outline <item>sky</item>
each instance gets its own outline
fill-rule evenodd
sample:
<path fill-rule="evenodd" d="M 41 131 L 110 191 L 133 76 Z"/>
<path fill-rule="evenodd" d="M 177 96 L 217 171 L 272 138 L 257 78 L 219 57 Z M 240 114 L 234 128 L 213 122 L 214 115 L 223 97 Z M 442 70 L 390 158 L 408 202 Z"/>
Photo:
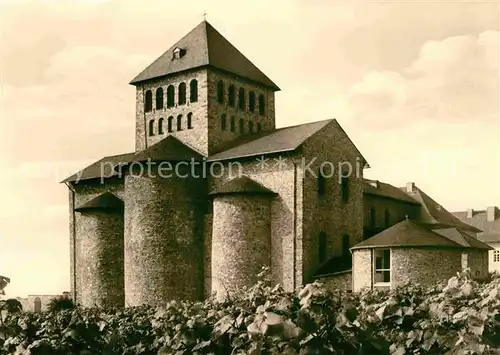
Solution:
<path fill-rule="evenodd" d="M 67 186 L 58 182 L 101 157 L 134 151 L 135 88 L 127 83 L 174 43 L 203 20 L 203 13 L 207 12 L 207 20 L 282 89 L 276 95 L 277 127 L 336 118 L 372 166 L 364 172 L 367 177 L 402 186 L 411 180 L 448 210 L 482 209 L 500 204 L 499 55 L 499 6 L 497 2 L 421 1 L 284 0 L 220 1 L 111 0 L 107 1 L 0 1 L 0 194 L 3 203 L 0 209 L 0 274 L 12 278 L 6 290 L 8 296 L 24 296 L 28 294 L 58 294 L 69 289 L 69 211 Z"/>

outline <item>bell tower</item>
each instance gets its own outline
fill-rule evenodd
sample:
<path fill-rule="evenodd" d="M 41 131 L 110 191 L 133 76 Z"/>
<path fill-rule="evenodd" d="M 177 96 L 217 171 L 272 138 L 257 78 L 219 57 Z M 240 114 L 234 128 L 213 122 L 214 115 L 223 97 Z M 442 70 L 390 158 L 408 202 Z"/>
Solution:
<path fill-rule="evenodd" d="M 275 130 L 275 105 L 274 93 L 280 89 L 240 52 L 206 21 L 203 21 L 182 38 L 133 79 L 130 84 L 136 86 L 136 151 L 144 150 L 168 136 L 173 135 L 187 145 L 208 156 L 220 151 L 242 136 Z"/>

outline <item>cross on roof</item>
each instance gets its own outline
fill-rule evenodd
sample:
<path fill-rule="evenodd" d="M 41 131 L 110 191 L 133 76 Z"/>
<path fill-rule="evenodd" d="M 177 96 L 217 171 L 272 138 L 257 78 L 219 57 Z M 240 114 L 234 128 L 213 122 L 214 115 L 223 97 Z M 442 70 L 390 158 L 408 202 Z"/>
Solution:
<path fill-rule="evenodd" d="M 204 21 L 206 21 L 207 12 L 206 11 L 203 13 Z"/>

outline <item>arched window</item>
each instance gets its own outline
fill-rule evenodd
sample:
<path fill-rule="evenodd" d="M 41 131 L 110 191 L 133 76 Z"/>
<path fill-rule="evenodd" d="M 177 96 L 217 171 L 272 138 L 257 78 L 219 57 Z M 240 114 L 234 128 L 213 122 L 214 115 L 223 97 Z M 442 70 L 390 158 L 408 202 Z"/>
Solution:
<path fill-rule="evenodd" d="M 183 82 L 179 84 L 178 91 L 179 89 L 178 96 L 178 104 L 181 105 L 186 104 L 186 84 Z"/>
<path fill-rule="evenodd" d="M 255 110 L 255 93 L 252 91 L 250 91 L 249 96 L 249 108 L 250 112 L 254 112 Z"/>
<path fill-rule="evenodd" d="M 178 115 L 177 118 L 177 131 L 181 131 L 182 129 L 182 115 Z"/>
<path fill-rule="evenodd" d="M 40 313 L 41 311 L 41 299 L 38 297 L 37 296 L 34 300 L 34 312 L 36 313 Z"/>
<path fill-rule="evenodd" d="M 219 80 L 217 86 L 217 99 L 219 103 L 223 103 L 224 101 L 224 84 L 222 80 Z"/>
<path fill-rule="evenodd" d="M 261 115 L 265 115 L 265 102 L 264 95 L 260 93 L 258 101 L 259 109 L 259 114 Z"/>
<path fill-rule="evenodd" d="M 231 132 L 235 132 L 236 131 L 236 127 L 235 118 L 233 115 L 231 118 L 230 124 L 230 128 Z"/>
<path fill-rule="evenodd" d="M 164 134 L 163 126 L 164 124 L 164 118 L 160 118 L 158 122 L 158 134 L 160 135 Z"/>
<path fill-rule="evenodd" d="M 254 126 L 253 125 L 253 121 L 249 121 L 248 124 L 248 131 L 251 133 L 253 133 Z"/>
<path fill-rule="evenodd" d="M 167 89 L 167 107 L 169 108 L 174 106 L 175 104 L 175 89 L 173 85 L 169 85 Z"/>
<path fill-rule="evenodd" d="M 155 124 L 154 120 L 150 120 L 149 123 L 149 136 L 154 136 L 154 122 Z"/>
<path fill-rule="evenodd" d="M 228 89 L 228 104 L 229 106 L 234 107 L 235 103 L 235 89 L 234 85 L 231 84 Z"/>
<path fill-rule="evenodd" d="M 326 192 L 326 180 L 323 174 L 321 169 L 318 169 L 317 176 L 317 193 L 320 198 L 324 196 Z"/>
<path fill-rule="evenodd" d="M 167 128 L 168 126 L 168 131 L 169 133 L 173 132 L 173 121 L 174 117 L 173 116 L 169 116 L 171 117 L 168 117 Z"/>
<path fill-rule="evenodd" d="M 164 103 L 164 93 L 162 88 L 161 87 L 156 90 L 156 109 L 163 109 Z"/>
<path fill-rule="evenodd" d="M 151 112 L 152 110 L 152 94 L 151 90 L 147 90 L 145 94 L 145 98 L 144 109 L 145 112 Z"/>
<path fill-rule="evenodd" d="M 245 90 L 242 88 L 239 89 L 238 98 L 238 105 L 239 109 L 244 110 L 246 105 L 245 100 Z"/>
<path fill-rule="evenodd" d="M 227 122 L 226 115 L 225 113 L 221 115 L 221 130 L 225 131 L 227 127 Z"/>
<path fill-rule="evenodd" d="M 262 130 L 262 124 L 263 123 L 259 122 L 257 124 L 257 132 L 261 132 Z"/>
<path fill-rule="evenodd" d="M 371 207 L 370 210 L 370 221 L 369 219 L 370 226 L 371 228 L 375 228 L 376 224 L 376 216 L 374 207 Z"/>
<path fill-rule="evenodd" d="M 192 129 L 193 128 L 192 123 L 192 116 L 194 115 L 190 112 L 189 114 L 188 112 L 187 119 L 187 127 L 188 129 Z"/>
<path fill-rule="evenodd" d="M 318 242 L 318 255 L 319 263 L 321 263 L 325 261 L 327 253 L 327 237 L 326 233 L 322 231 L 322 232 L 319 233 Z"/>
<path fill-rule="evenodd" d="M 244 121 L 245 120 L 241 119 L 239 121 L 239 131 L 242 135 L 244 132 Z"/>
<path fill-rule="evenodd" d="M 390 225 L 390 214 L 389 210 L 386 209 L 385 212 L 384 219 L 385 221 L 385 225 L 387 229 Z"/>
<path fill-rule="evenodd" d="M 196 79 L 192 79 L 190 83 L 190 102 L 197 102 L 198 100 L 198 83 Z"/>
<path fill-rule="evenodd" d="M 349 180 L 347 176 L 342 176 L 341 181 L 341 193 L 342 201 L 345 203 L 347 203 L 349 199 Z"/>

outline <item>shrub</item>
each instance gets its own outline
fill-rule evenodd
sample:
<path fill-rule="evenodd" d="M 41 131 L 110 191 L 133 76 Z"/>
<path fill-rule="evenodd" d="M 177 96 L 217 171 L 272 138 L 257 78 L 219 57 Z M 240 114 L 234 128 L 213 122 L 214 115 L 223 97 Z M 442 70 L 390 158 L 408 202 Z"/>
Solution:
<path fill-rule="evenodd" d="M 251 354 L 255 355 L 274 354 L 300 355 L 313 354 L 389 354 L 394 355 L 417 354 L 455 355 L 476 354 L 498 354 L 500 346 L 500 278 L 494 276 L 490 283 L 478 284 L 461 274 L 450 279 L 447 284 L 425 287 L 414 285 L 405 285 L 391 291 L 368 291 L 357 294 L 329 291 L 319 282 L 310 283 L 294 293 L 285 292 L 281 287 L 271 287 L 265 276 L 267 268 L 258 283 L 222 303 L 211 299 L 202 302 L 172 302 L 157 308 L 144 306 L 117 310 L 77 308 L 56 312 L 8 314 L 0 330 L 0 354 L 163 354 Z"/>
<path fill-rule="evenodd" d="M 63 295 L 52 298 L 47 304 L 47 311 L 52 312 L 56 312 L 64 310 L 69 310 L 75 308 L 75 306 L 73 302 L 69 297 L 63 296 L 61 296 Z"/>

